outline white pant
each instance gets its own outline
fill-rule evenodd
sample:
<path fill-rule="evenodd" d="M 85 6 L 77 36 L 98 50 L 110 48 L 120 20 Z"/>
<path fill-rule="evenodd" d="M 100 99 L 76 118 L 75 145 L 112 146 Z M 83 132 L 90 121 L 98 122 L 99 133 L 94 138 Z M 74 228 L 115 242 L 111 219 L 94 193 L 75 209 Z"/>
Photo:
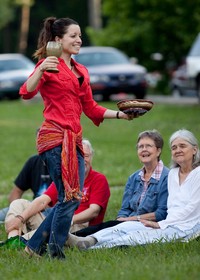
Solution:
<path fill-rule="evenodd" d="M 91 249 L 104 248 L 108 248 L 127 245 L 128 246 L 133 246 L 151 243 L 162 242 L 167 242 L 175 240 L 186 237 L 193 232 L 193 228 L 192 230 L 186 232 L 182 231 L 177 228 L 173 227 L 168 227 L 165 229 L 153 229 L 149 227 L 145 227 L 142 223 L 134 221 L 127 221 L 129 222 L 124 222 L 117 225 L 113 227 L 104 229 L 98 232 L 91 235 L 93 237 L 97 240 L 97 243 L 93 246 L 89 248 Z"/>

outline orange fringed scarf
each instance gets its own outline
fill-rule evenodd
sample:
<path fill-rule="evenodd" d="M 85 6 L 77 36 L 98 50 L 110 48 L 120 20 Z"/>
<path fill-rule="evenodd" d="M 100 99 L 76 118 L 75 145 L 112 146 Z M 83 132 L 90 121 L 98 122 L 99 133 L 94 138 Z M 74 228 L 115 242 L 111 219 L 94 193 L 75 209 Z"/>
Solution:
<path fill-rule="evenodd" d="M 78 146 L 83 155 L 82 142 L 82 130 L 77 134 L 68 129 L 64 129 L 60 126 L 52 122 L 45 121 L 42 126 L 38 134 L 37 145 L 38 153 L 40 154 L 59 145 L 62 145 L 61 162 L 62 178 L 65 190 L 66 196 L 66 200 L 70 200 L 74 198 L 77 199 L 81 199 L 80 184 L 79 180 L 78 165 L 78 161 L 76 151 L 77 146 Z"/>

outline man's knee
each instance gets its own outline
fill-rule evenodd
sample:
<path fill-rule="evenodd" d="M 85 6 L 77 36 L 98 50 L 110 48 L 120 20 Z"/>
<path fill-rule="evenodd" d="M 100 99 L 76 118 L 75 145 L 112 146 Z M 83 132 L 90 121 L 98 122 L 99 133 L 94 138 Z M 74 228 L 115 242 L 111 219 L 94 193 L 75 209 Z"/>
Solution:
<path fill-rule="evenodd" d="M 5 222 L 12 217 L 16 215 L 20 215 L 29 205 L 31 202 L 25 199 L 17 199 L 13 201 L 12 201 L 9 208 L 8 212 L 5 219 Z"/>

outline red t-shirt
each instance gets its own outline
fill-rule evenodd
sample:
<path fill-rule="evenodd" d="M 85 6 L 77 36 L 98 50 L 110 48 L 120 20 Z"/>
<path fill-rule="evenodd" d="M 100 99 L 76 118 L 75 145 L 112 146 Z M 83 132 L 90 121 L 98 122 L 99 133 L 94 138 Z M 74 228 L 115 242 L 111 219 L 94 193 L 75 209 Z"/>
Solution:
<path fill-rule="evenodd" d="M 91 169 L 90 169 L 89 173 L 84 183 L 84 187 L 82 192 L 83 194 L 81 202 L 78 208 L 75 212 L 75 214 L 77 214 L 87 209 L 88 209 L 90 204 L 96 204 L 100 206 L 101 206 L 101 210 L 98 216 L 90 221 L 88 225 L 95 225 L 100 223 L 103 222 L 103 221 L 107 206 L 110 195 L 110 191 L 107 179 L 104 175 L 98 172 Z M 57 190 L 54 183 L 52 183 L 49 187 L 49 188 L 43 193 L 47 195 L 51 198 L 51 202 L 49 205 L 50 207 L 54 206 L 57 202 Z"/>

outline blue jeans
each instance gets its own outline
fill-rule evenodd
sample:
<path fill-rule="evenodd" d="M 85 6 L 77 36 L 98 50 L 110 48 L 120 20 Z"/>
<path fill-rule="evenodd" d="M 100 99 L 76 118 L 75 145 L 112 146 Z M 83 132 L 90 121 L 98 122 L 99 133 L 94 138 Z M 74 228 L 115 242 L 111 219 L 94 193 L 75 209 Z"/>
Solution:
<path fill-rule="evenodd" d="M 41 156 L 44 161 L 47 165 L 50 175 L 55 184 L 58 191 L 58 202 L 39 227 L 31 239 L 27 242 L 27 246 L 31 249 L 38 254 L 43 255 L 46 244 L 48 243 L 48 250 L 51 257 L 64 258 L 65 256 L 62 249 L 66 241 L 71 224 L 72 218 L 75 210 L 78 208 L 80 201 L 73 199 L 69 201 L 65 201 L 65 193 L 61 175 L 61 151 L 62 147 L 58 146 L 48 151 L 44 152 Z M 80 189 L 82 190 L 84 182 L 84 174 L 85 172 L 84 159 L 79 150 L 77 150 L 77 157 L 78 159 L 79 171 Z"/>

